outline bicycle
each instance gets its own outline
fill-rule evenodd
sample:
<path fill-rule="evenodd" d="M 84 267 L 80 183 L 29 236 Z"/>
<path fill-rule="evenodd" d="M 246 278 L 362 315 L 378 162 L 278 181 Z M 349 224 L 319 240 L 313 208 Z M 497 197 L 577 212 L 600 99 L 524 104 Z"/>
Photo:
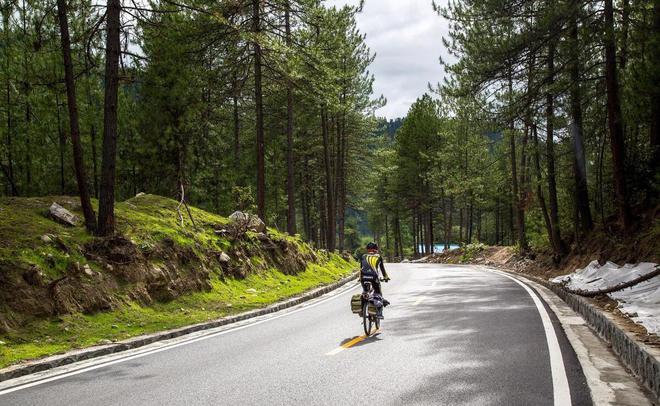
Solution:
<path fill-rule="evenodd" d="M 382 304 L 382 298 L 378 297 L 375 299 L 381 303 L 374 303 L 374 290 L 372 285 L 369 281 L 364 284 L 367 289 L 361 294 L 362 306 L 361 314 L 363 321 L 363 326 L 366 337 L 379 330 L 381 319 L 378 318 L 378 307 L 382 313 L 383 302 Z M 375 325 L 375 330 L 371 330 Z"/>

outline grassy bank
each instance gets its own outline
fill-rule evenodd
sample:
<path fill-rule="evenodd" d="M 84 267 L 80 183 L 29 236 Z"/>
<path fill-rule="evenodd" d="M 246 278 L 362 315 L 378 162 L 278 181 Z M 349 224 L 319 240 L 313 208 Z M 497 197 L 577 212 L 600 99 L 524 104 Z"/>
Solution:
<path fill-rule="evenodd" d="M 264 306 L 336 280 L 353 272 L 354 265 L 337 255 L 316 251 L 298 239 L 269 229 L 268 238 L 250 231 L 237 238 L 216 231 L 229 225 L 226 218 L 192 208 L 197 228 L 188 221 L 182 228 L 176 215 L 176 201 L 148 195 L 119 204 L 117 214 L 120 231 L 130 242 L 129 249 L 113 250 L 113 255 L 124 255 L 129 263 L 113 262 L 97 247 L 102 244 L 79 227 L 64 227 L 47 218 L 44 214 L 52 200 L 67 206 L 75 213 L 78 209 L 73 199 L 60 197 L 32 199 L 0 199 L 0 213 L 8 215 L 0 224 L 0 282 L 4 282 L 0 288 L 0 312 L 5 324 L 0 333 L 0 368 L 27 359 L 31 359 L 116 340 L 205 321 Z M 53 293 L 53 286 L 64 283 L 91 296 L 102 296 L 85 302 L 85 297 L 67 296 L 63 306 L 59 297 Z M 225 253 L 230 259 L 228 263 L 217 262 L 218 253 Z M 26 283 L 26 275 L 39 274 L 38 282 Z M 164 301 L 159 293 L 163 285 L 167 286 L 168 295 Z M 101 299 L 110 306 L 98 310 L 97 302 Z M 88 274 L 77 271 L 88 267 Z M 35 303 L 35 298 L 47 303 Z"/>

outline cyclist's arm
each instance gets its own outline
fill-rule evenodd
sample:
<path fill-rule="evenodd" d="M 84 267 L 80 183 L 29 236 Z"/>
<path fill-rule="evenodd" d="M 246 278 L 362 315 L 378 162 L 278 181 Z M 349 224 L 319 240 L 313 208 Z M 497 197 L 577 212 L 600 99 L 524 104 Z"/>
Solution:
<path fill-rule="evenodd" d="M 384 266 L 384 262 L 382 258 L 382 256 L 379 261 L 379 266 L 382 273 L 384 279 L 390 279 L 386 271 Z"/>

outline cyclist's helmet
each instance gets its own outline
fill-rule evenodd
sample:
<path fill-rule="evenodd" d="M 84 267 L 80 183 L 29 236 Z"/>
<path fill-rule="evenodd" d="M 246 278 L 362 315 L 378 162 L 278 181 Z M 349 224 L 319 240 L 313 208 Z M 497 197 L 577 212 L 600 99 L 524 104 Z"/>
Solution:
<path fill-rule="evenodd" d="M 369 242 L 366 247 L 367 250 L 378 250 L 378 245 L 374 242 Z"/>

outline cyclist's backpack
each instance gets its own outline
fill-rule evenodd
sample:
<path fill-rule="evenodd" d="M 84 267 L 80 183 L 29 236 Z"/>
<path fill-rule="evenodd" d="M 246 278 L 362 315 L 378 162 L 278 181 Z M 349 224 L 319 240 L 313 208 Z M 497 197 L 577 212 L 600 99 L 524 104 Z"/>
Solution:
<path fill-rule="evenodd" d="M 351 309 L 352 313 L 357 314 L 361 313 L 362 309 L 362 301 L 361 294 L 357 294 L 352 296 L 351 301 Z"/>

